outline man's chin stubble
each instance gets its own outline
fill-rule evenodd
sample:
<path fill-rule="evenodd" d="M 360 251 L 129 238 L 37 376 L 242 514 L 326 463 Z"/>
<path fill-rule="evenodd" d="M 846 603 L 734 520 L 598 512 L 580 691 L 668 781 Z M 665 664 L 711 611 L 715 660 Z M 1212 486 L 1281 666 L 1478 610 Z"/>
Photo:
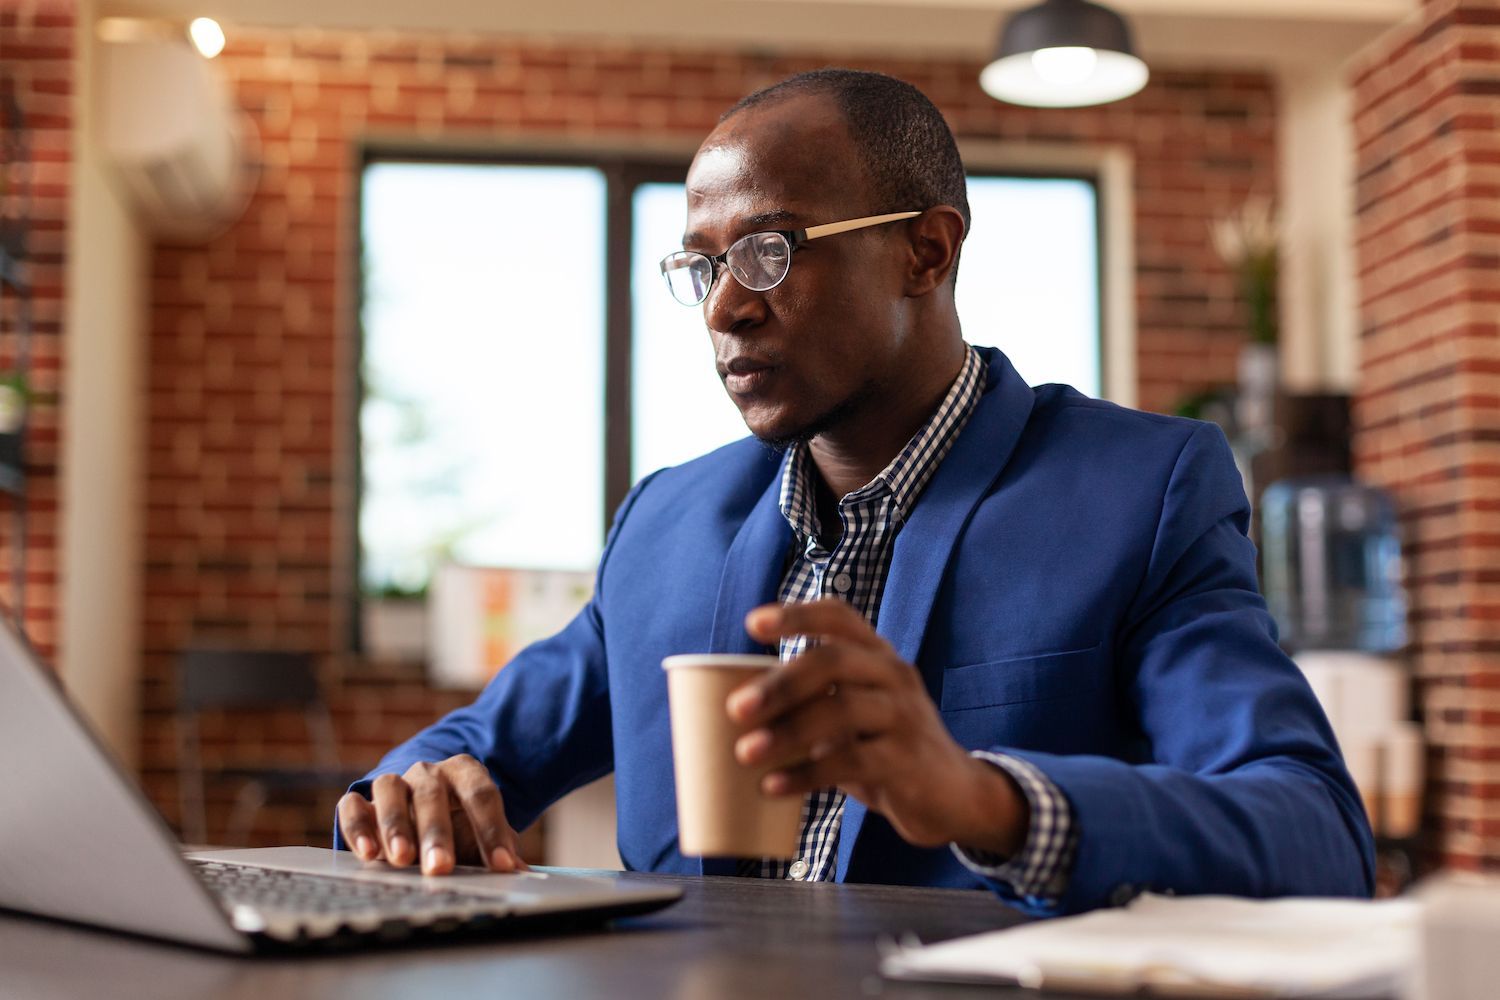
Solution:
<path fill-rule="evenodd" d="M 798 444 L 807 444 L 817 437 L 841 425 L 849 416 L 860 408 L 873 394 L 873 387 L 867 385 L 856 391 L 828 410 L 791 432 L 775 435 L 752 433 L 762 444 L 775 453 L 780 454 Z"/>

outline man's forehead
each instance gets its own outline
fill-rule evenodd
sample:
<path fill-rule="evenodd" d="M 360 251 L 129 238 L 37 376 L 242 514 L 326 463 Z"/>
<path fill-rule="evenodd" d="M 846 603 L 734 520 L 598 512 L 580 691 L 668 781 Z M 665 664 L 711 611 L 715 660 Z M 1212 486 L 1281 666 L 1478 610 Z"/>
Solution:
<path fill-rule="evenodd" d="M 811 178 L 750 159 L 727 157 L 724 162 L 713 162 L 690 173 L 687 188 L 687 230 L 683 243 L 713 242 L 762 229 L 798 228 L 809 223 L 807 217 L 823 213 L 826 200 Z"/>
<path fill-rule="evenodd" d="M 863 171 L 855 159 L 841 116 L 830 102 L 794 98 L 744 110 L 720 125 L 702 144 L 686 178 L 690 237 L 704 227 L 790 227 L 816 223 L 844 202 L 859 188 Z"/>

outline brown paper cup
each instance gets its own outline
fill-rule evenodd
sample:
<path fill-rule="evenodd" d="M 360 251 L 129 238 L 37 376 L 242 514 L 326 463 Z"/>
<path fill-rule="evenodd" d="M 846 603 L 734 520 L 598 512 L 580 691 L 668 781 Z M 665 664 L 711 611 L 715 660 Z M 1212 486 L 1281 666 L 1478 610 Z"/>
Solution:
<path fill-rule="evenodd" d="M 681 853 L 690 856 L 764 858 L 791 858 L 797 855 L 803 800 L 798 796 L 773 798 L 762 795 L 759 784 L 767 769 L 746 768 L 734 758 L 733 747 L 742 729 L 728 717 L 725 704 L 730 692 L 779 665 L 778 657 L 768 655 L 692 654 L 667 657 L 662 664 L 667 672 Z"/>

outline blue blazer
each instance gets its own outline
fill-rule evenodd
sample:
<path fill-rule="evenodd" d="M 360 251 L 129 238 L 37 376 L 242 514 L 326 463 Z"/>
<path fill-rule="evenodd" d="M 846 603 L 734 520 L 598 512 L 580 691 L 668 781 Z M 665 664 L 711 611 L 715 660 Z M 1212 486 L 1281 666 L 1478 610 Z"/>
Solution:
<path fill-rule="evenodd" d="M 898 534 L 876 628 L 915 667 L 956 741 L 1016 755 L 1046 772 L 1071 802 L 1081 840 L 1066 893 L 1052 905 L 1021 898 L 963 867 L 949 850 L 912 847 L 861 803 L 848 800 L 838 844 L 838 881 L 988 888 L 1032 914 L 1066 913 L 1124 901 L 1138 892 L 1369 895 L 1374 877 L 1370 828 L 1325 718 L 1302 675 L 1280 650 L 1257 584 L 1247 501 L 1223 434 L 1210 424 L 1128 410 L 1057 385 L 1029 388 L 999 351 L 981 347 L 989 377 L 978 407 Z M 472 753 L 493 773 L 513 827 L 524 828 L 564 794 L 612 771 L 616 774 L 619 854 L 631 870 L 728 875 L 734 862 L 683 856 L 679 851 L 663 657 L 684 652 L 771 652 L 748 638 L 741 623 L 752 606 L 775 601 L 792 532 L 777 507 L 781 457 L 748 438 L 642 480 L 621 505 L 608 536 L 591 602 L 560 634 L 528 647 L 500 671 L 472 705 L 455 711 L 393 750 L 366 779 L 458 753 Z"/>

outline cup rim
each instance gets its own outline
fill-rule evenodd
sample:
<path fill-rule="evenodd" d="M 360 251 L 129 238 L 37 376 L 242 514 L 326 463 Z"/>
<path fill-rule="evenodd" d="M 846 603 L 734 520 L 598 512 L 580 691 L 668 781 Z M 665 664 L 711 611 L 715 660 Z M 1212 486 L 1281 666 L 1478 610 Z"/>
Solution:
<path fill-rule="evenodd" d="M 731 653 L 696 653 L 692 654 L 677 654 L 665 657 L 662 662 L 663 671 L 675 668 L 703 668 L 714 669 L 747 668 L 773 669 L 781 663 L 779 656 L 771 654 Z"/>

